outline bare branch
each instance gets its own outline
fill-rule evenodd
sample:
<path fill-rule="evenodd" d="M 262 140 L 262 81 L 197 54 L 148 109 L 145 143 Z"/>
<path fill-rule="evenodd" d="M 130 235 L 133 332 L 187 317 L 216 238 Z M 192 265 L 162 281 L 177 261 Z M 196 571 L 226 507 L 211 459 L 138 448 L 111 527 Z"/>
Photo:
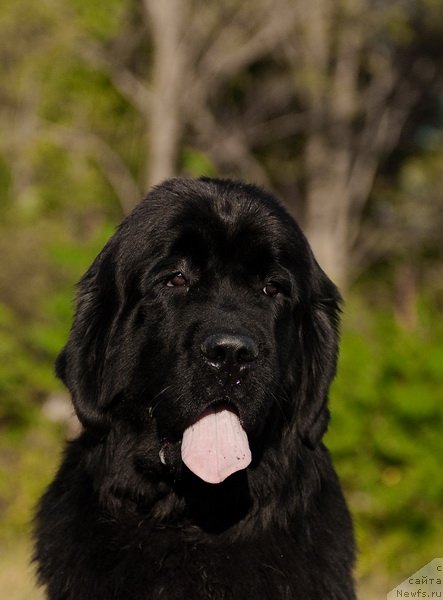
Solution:
<path fill-rule="evenodd" d="M 148 86 L 134 75 L 130 70 L 121 67 L 119 68 L 110 68 L 110 74 L 111 78 L 116 88 L 142 115 L 146 115 L 153 100 L 153 96 L 152 92 Z"/>
<path fill-rule="evenodd" d="M 250 142 L 247 138 L 243 128 L 231 122 L 229 127 L 221 127 L 208 107 L 201 98 L 202 103 L 194 106 L 199 118 L 194 123 L 195 134 L 197 139 L 197 146 L 204 150 L 217 166 L 230 170 L 235 169 L 236 173 L 247 173 L 252 180 L 265 185 L 269 183 L 269 178 L 264 168 L 254 156 Z"/>
<path fill-rule="evenodd" d="M 143 116 L 149 111 L 149 106 L 152 101 L 152 94 L 147 84 L 143 82 L 132 72 L 120 64 L 114 63 L 103 50 L 100 46 L 85 40 L 78 45 L 78 51 L 81 56 L 94 67 L 105 71 L 110 77 L 115 87 Z"/>
<path fill-rule="evenodd" d="M 124 162 L 113 149 L 100 138 L 91 133 L 44 121 L 44 136 L 53 143 L 81 153 L 81 155 L 89 155 L 94 159 L 101 169 L 103 174 L 111 185 L 119 201 L 123 214 L 128 214 L 142 196 L 141 190 Z"/>
<path fill-rule="evenodd" d="M 287 38 L 293 30 L 295 14 L 290 3 L 285 2 L 283 7 L 278 10 L 266 3 L 264 12 L 259 15 L 263 18 L 257 19 L 257 29 L 254 33 L 245 31 L 240 14 L 236 14 L 238 21 L 233 21 L 231 27 L 223 28 L 202 59 L 200 67 L 200 71 L 205 78 L 214 79 L 225 79 L 233 76 L 249 65 L 265 55 L 269 54 Z M 248 9 L 252 8 L 247 4 Z M 241 38 L 245 38 L 240 43 Z"/>
<path fill-rule="evenodd" d="M 360 135 L 349 182 L 352 194 L 355 198 L 355 209 L 361 209 L 370 191 L 380 157 L 387 154 L 397 144 L 404 126 L 414 106 L 426 88 L 436 76 L 436 69 L 435 65 L 417 59 L 408 72 L 401 77 L 390 77 L 393 87 L 390 100 L 386 100 L 380 105 L 378 115 L 373 107 L 373 114 L 367 115 L 365 127 Z"/>
<path fill-rule="evenodd" d="M 251 146 L 256 148 L 276 141 L 285 139 L 306 130 L 306 115 L 304 112 L 298 114 L 290 113 L 284 114 L 269 120 L 263 122 L 247 125 L 243 128 L 245 137 Z M 242 128 L 239 123 L 238 129 Z"/>

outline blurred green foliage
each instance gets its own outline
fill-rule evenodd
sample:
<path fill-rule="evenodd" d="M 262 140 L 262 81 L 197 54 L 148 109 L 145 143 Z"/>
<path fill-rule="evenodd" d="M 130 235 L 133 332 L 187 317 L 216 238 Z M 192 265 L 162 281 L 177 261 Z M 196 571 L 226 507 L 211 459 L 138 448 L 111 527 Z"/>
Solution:
<path fill-rule="evenodd" d="M 400 326 L 385 308 L 371 309 L 358 295 L 353 295 L 346 307 L 339 373 L 332 391 L 332 420 L 327 439 L 349 498 L 355 518 L 360 550 L 360 571 L 366 575 L 382 567 L 393 573 L 411 573 L 416 566 L 439 554 L 443 537 L 443 475 L 441 467 L 441 434 L 443 426 L 443 324 L 437 312 L 425 303 L 420 307 L 419 323 L 413 330 Z"/>
<path fill-rule="evenodd" d="M 42 221 L 37 228 L 20 227 L 21 235 L 10 236 L 5 232 L 0 246 L 12 259 L 5 261 L 0 281 L 0 426 L 19 431 L 33 423 L 40 403 L 57 387 L 53 373 L 54 358 L 66 339 L 72 315 L 73 299 L 73 283 L 79 279 L 85 266 L 99 250 L 112 231 L 112 226 L 101 222 L 99 228 L 90 232 L 84 240 L 69 238 L 68 233 L 60 230 L 54 222 Z"/>
<path fill-rule="evenodd" d="M 64 423 L 49 421 L 42 410 L 45 401 L 52 395 L 62 393 L 62 384 L 56 380 L 53 370 L 54 359 L 67 339 L 73 310 L 74 284 L 114 230 L 114 225 L 102 215 L 98 219 L 95 212 L 82 213 L 82 208 L 74 220 L 74 225 L 65 230 L 60 227 L 63 215 L 56 213 L 56 219 L 44 219 L 31 226 L 26 220 L 10 222 L 0 227 L 0 253 L 7 248 L 10 261 L 4 261 L 0 280 L 0 544 L 30 535 L 32 515 L 36 501 L 55 472 L 66 434 Z M 77 228 L 84 218 L 89 221 L 89 228 Z"/>

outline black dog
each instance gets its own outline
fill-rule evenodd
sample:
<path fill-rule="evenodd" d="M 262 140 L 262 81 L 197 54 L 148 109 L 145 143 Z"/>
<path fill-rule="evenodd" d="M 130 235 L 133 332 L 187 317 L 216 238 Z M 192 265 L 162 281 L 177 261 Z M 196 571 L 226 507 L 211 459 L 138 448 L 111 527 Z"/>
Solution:
<path fill-rule="evenodd" d="M 270 195 L 250 185 L 211 179 L 194 181 L 174 179 L 157 186 L 121 225 L 80 282 L 77 308 L 70 337 L 57 362 L 57 372 L 71 392 L 84 433 L 69 445 L 59 472 L 41 501 L 36 521 L 36 554 L 39 577 L 51 600 L 281 600 L 349 600 L 355 598 L 351 573 L 354 559 L 352 524 L 329 455 L 321 440 L 328 423 L 327 393 L 336 368 L 338 335 L 339 293 L 317 264 L 302 232 L 281 205 Z"/>

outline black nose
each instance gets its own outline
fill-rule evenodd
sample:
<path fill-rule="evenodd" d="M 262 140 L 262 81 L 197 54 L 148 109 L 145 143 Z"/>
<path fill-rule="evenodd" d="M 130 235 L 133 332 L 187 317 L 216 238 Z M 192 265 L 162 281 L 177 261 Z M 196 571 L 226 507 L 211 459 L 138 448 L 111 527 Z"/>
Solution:
<path fill-rule="evenodd" d="M 217 368 L 226 367 L 243 367 L 246 363 L 250 363 L 256 360 L 259 354 L 258 346 L 253 339 L 247 336 L 223 333 L 217 333 L 207 337 L 201 345 L 201 350 L 204 357 L 210 365 Z"/>

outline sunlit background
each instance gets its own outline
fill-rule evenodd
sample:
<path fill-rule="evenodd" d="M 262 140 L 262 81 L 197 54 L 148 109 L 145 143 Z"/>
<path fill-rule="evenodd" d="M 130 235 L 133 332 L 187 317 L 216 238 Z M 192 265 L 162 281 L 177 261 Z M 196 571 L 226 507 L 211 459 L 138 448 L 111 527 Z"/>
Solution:
<path fill-rule="evenodd" d="M 77 435 L 67 394 L 53 374 L 53 362 L 69 331 L 74 285 L 121 218 L 140 200 L 151 184 L 173 175 L 216 175 L 239 178 L 264 185 L 281 197 L 303 226 L 325 271 L 339 284 L 345 299 L 339 374 L 331 394 L 332 421 L 327 437 L 354 516 L 359 546 L 358 575 L 361 600 L 384 598 L 387 590 L 443 552 L 443 260 L 443 3 L 439 0 L 226 0 L 215 2 L 183 0 L 2 0 L 0 11 L 0 589 L 9 600 L 37 600 L 29 564 L 32 508 L 55 470 L 64 438 Z"/>

